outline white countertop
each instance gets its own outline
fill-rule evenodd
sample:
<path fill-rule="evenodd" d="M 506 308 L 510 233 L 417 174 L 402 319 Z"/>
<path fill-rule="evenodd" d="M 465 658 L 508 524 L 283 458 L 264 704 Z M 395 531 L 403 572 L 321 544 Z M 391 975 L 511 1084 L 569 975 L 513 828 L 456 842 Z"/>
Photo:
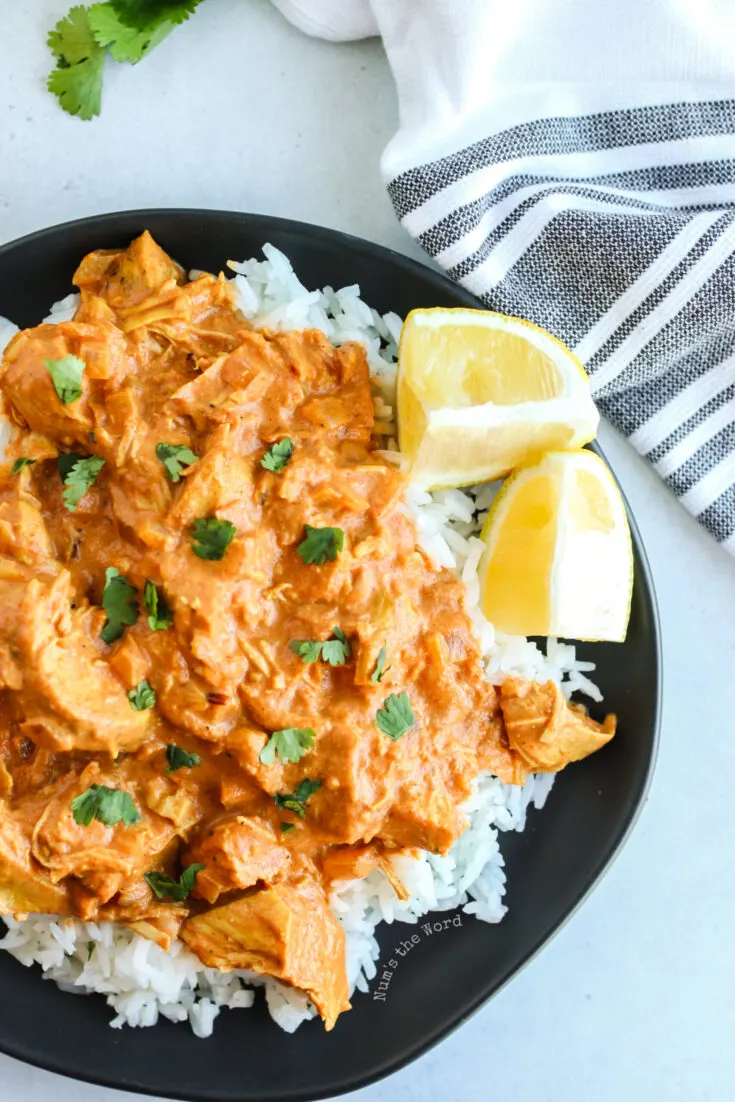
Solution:
<path fill-rule="evenodd" d="M 624 1102 L 720 1102 L 732 1098 L 735 956 L 735 871 L 731 782 L 735 742 L 735 564 L 678 505 L 643 460 L 607 427 L 601 438 L 634 509 L 651 561 L 663 622 L 665 697 L 661 755 L 650 799 L 626 850 L 580 912 L 525 971 L 463 1028 L 417 1063 L 390 1079 L 349 1097 L 362 1102 Z M 44 44 L 46 33 L 71 0 L 8 0 L 0 6 L 0 243 L 47 225 L 100 212 L 148 206 L 195 206 L 271 213 L 332 226 L 419 256 L 395 220 L 379 179 L 378 156 L 396 126 L 396 104 L 389 71 L 378 43 L 335 46 L 303 38 L 261 0 L 211 0 L 138 68 L 110 66 L 105 83 L 103 117 L 89 124 L 69 119 L 43 89 L 51 58 Z M 123 1102 L 134 1097 L 50 1076 L 0 1055 L 0 1098 L 6 1102 Z"/>

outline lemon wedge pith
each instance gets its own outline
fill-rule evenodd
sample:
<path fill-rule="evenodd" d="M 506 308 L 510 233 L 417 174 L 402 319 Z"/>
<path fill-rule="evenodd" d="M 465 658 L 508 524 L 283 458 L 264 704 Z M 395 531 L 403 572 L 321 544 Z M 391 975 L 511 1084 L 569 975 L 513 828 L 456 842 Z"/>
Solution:
<path fill-rule="evenodd" d="M 482 611 L 498 630 L 509 634 L 558 636 L 591 640 L 623 641 L 627 631 L 633 583 L 633 553 L 625 506 L 610 470 L 598 456 L 586 450 L 549 452 L 537 463 L 521 468 L 505 482 L 492 506 L 481 536 L 485 546 L 479 569 Z"/>
<path fill-rule="evenodd" d="M 547 332 L 530 323 L 488 311 L 437 308 L 411 311 L 406 320 L 400 339 L 397 396 L 400 448 L 411 462 L 411 480 L 431 490 L 493 480 L 548 449 L 576 449 L 595 437 L 599 418 L 589 391 L 589 382 L 581 364 L 564 345 Z"/>

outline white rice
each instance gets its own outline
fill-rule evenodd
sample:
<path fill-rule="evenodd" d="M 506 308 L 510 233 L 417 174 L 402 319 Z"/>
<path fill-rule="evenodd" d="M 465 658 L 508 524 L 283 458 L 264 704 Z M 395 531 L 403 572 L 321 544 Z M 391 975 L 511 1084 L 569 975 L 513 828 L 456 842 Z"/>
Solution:
<path fill-rule="evenodd" d="M 33 915 L 20 922 L 5 917 L 8 932 L 0 944 L 25 966 L 40 964 L 45 977 L 74 993 L 100 993 L 115 1013 L 111 1026 L 154 1026 L 161 1016 L 175 1022 L 188 1021 L 197 1037 L 209 1037 L 221 1008 L 245 1008 L 254 1003 L 253 987 L 263 986 L 270 1015 L 288 1033 L 316 1013 L 306 997 L 285 985 L 244 972 L 221 973 L 205 967 L 183 943 L 175 942 L 169 953 L 123 926 Z M 336 884 L 331 907 L 346 931 L 349 987 L 367 993 L 375 976 L 379 950 L 375 931 L 381 922 L 417 923 L 426 913 L 457 908 L 487 923 L 499 922 L 506 913 L 504 864 L 499 843 L 499 831 L 524 830 L 528 808 L 542 809 L 554 781 L 553 775 L 531 776 L 523 788 L 505 785 L 489 774 L 480 775 L 466 807 L 470 825 L 444 858 L 424 852 L 418 859 L 399 857 L 397 871 L 411 896 L 401 902 L 383 873 L 377 869 L 363 880 Z M 319 328 L 335 346 L 354 339 L 365 344 L 373 381 L 376 417 L 387 426 L 382 456 L 403 467 L 393 428 L 397 347 L 403 321 L 394 313 L 381 315 L 361 299 L 359 286 L 308 291 L 298 279 L 285 255 L 268 243 L 263 249 L 265 259 L 230 262 L 242 312 L 257 325 L 281 329 Z M 595 664 L 577 660 L 575 646 L 548 639 L 545 654 L 528 639 L 498 634 L 480 612 L 477 567 L 483 546 L 477 536 L 498 486 L 484 486 L 431 493 L 409 488 L 405 505 L 417 524 L 421 544 L 436 563 L 455 571 L 467 586 L 467 609 L 476 630 L 489 679 L 498 684 L 510 673 L 529 679 L 557 681 L 568 695 L 580 691 L 598 702 L 602 696 L 589 676 Z M 80 297 L 73 293 L 52 306 L 47 322 L 71 320 Z M 0 317 L 0 353 L 18 328 Z"/>

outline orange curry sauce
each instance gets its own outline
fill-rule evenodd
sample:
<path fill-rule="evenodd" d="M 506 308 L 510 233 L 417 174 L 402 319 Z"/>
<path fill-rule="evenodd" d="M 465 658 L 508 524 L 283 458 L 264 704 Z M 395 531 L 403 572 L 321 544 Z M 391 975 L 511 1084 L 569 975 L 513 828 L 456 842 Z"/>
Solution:
<path fill-rule="evenodd" d="M 402 503 L 405 480 L 374 451 L 372 400 L 364 348 L 354 343 L 335 350 L 319 332 L 257 332 L 238 313 L 228 281 L 207 274 L 191 282 L 146 233 L 125 250 L 87 255 L 74 277 L 82 298 L 74 320 L 20 332 L 5 351 L 0 384 L 14 433 L 0 475 L 0 913 L 42 912 L 124 922 L 165 947 L 179 935 L 209 967 L 258 970 L 307 992 L 329 1029 L 348 1003 L 343 930 L 328 907 L 329 884 L 382 868 L 401 892 L 390 858 L 412 847 L 445 853 L 466 823 L 461 807 L 480 769 L 520 784 L 529 770 L 555 770 L 603 745 L 615 730 L 612 716 L 602 728 L 566 704 L 557 687 L 508 682 L 498 692 L 486 680 L 458 580 L 428 561 Z M 93 479 L 77 465 L 82 457 L 98 457 Z M 283 440 L 279 459 L 269 471 L 261 460 Z M 80 372 L 76 392 L 63 369 Z M 339 530 L 310 538 L 306 527 Z"/>

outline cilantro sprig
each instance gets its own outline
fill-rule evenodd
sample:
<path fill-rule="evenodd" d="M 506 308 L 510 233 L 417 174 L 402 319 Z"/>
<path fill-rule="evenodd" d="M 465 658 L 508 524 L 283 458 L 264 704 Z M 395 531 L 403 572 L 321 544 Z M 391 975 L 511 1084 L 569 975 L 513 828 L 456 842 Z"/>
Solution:
<path fill-rule="evenodd" d="M 94 783 L 90 788 L 72 800 L 70 807 L 74 820 L 78 825 L 89 826 L 95 818 L 104 825 L 115 826 L 121 822 L 126 826 L 133 826 L 142 818 L 129 794 L 125 791 Z"/>
<path fill-rule="evenodd" d="M 266 452 L 261 459 L 261 465 L 264 469 L 273 473 L 278 473 L 287 465 L 294 451 L 294 446 L 293 441 L 288 437 L 286 437 L 271 446 Z"/>
<path fill-rule="evenodd" d="M 135 64 L 145 57 L 196 10 L 201 0 L 109 0 L 87 7 L 77 4 L 60 20 L 49 34 L 48 45 L 56 61 L 56 67 L 49 76 L 47 89 L 56 95 L 62 108 L 70 114 L 84 120 L 89 120 L 100 113 L 104 65 L 108 52 L 115 61 Z"/>
<path fill-rule="evenodd" d="M 66 488 L 63 492 L 63 498 L 66 508 L 69 512 L 74 513 L 78 504 L 95 482 L 105 464 L 105 459 L 94 456 L 86 457 L 80 456 L 75 453 L 70 453 L 59 457 L 58 464 L 62 479 Z"/>
<path fill-rule="evenodd" d="M 173 615 L 164 597 L 152 581 L 146 579 L 143 598 L 145 611 L 148 615 L 148 624 L 151 630 L 156 631 L 166 630 L 173 625 Z"/>
<path fill-rule="evenodd" d="M 305 537 L 297 548 L 297 552 L 303 563 L 321 565 L 327 560 L 334 562 L 344 546 L 344 531 L 336 527 L 315 528 L 309 525 L 304 526 Z"/>
<path fill-rule="evenodd" d="M 115 567 L 108 567 L 105 572 L 105 585 L 103 593 L 102 604 L 108 618 L 99 636 L 105 643 L 110 644 L 122 636 L 126 627 L 135 624 L 138 616 L 137 591 Z"/>
<path fill-rule="evenodd" d="M 275 794 L 274 798 L 276 805 L 279 809 L 290 811 L 304 819 L 306 815 L 306 803 L 311 797 L 322 785 L 322 781 L 313 781 L 305 777 L 297 786 L 293 793 Z"/>
<path fill-rule="evenodd" d="M 351 654 L 351 646 L 347 637 L 339 627 L 335 626 L 333 630 L 333 638 L 325 641 L 307 640 L 293 640 L 289 642 L 289 649 L 301 658 L 304 663 L 313 663 L 321 659 L 333 667 L 344 665 Z"/>
<path fill-rule="evenodd" d="M 194 541 L 191 545 L 193 551 L 201 559 L 211 561 L 217 561 L 222 559 L 229 545 L 237 532 L 237 528 L 230 521 L 211 516 L 210 517 L 195 519 L 192 529 L 192 533 Z"/>
<path fill-rule="evenodd" d="M 198 874 L 205 868 L 204 864 L 194 863 L 185 868 L 177 880 L 161 872 L 153 872 L 145 874 L 144 878 L 154 894 L 160 900 L 171 900 L 177 902 L 182 902 L 188 898 L 195 885 Z"/>
<path fill-rule="evenodd" d="M 415 719 L 408 696 L 404 691 L 398 694 L 390 694 L 386 699 L 382 708 L 376 712 L 376 726 L 393 741 L 398 740 L 414 726 Z"/>
<path fill-rule="evenodd" d="M 176 483 L 180 481 L 182 469 L 189 466 L 199 459 L 188 446 L 160 443 L 156 447 L 156 455 L 163 464 L 170 481 Z"/>
<path fill-rule="evenodd" d="M 314 730 L 310 728 L 287 728 L 273 732 L 260 752 L 259 758 L 262 764 L 269 765 L 274 764 L 277 755 L 281 763 L 297 762 L 314 746 L 316 735 Z"/>

